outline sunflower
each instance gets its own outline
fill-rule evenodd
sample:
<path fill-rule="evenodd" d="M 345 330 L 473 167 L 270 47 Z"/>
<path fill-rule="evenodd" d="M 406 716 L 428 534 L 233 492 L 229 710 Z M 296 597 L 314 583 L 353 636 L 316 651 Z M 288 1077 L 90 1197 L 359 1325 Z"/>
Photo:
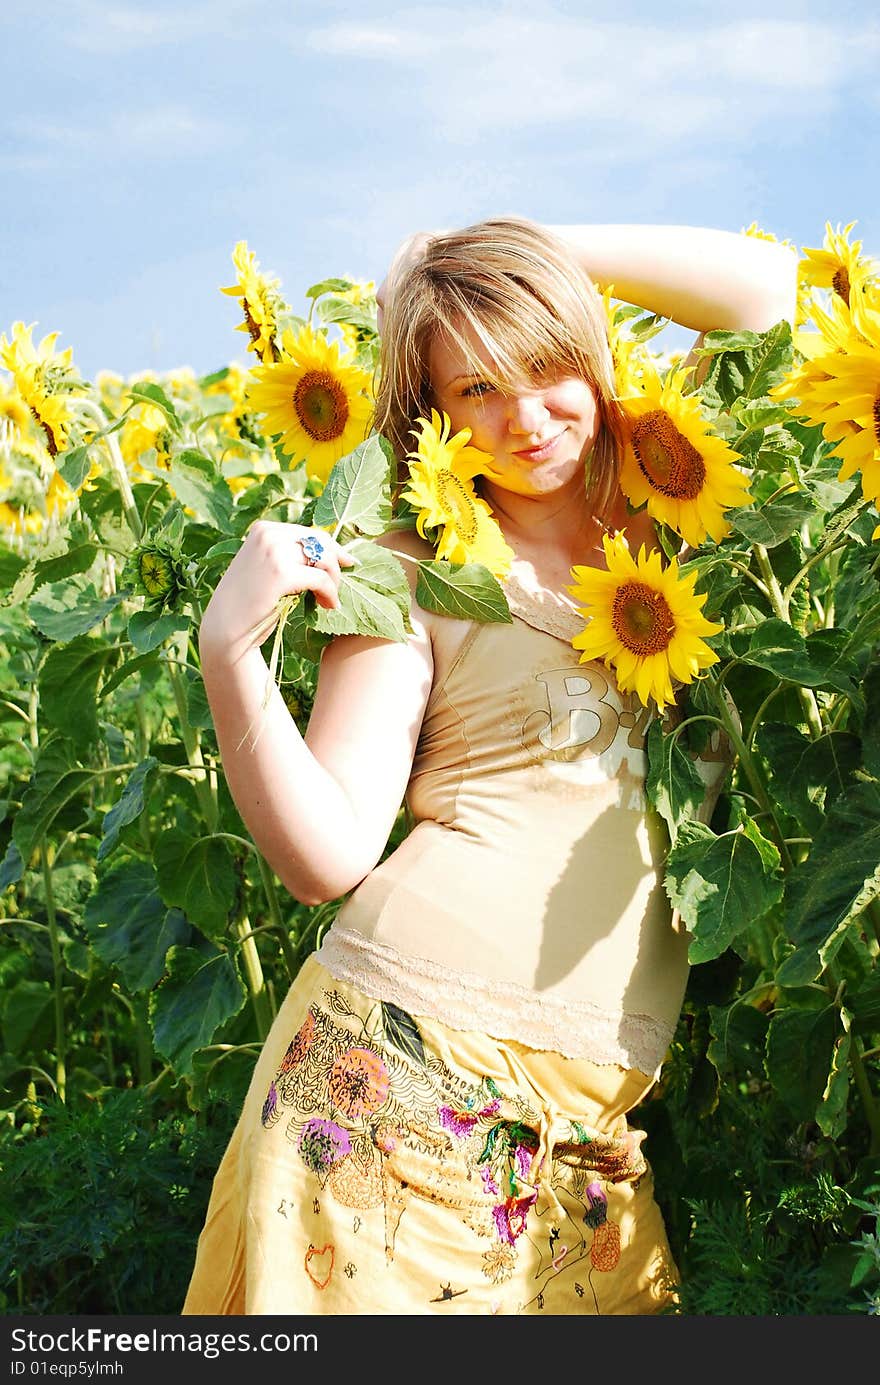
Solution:
<path fill-rule="evenodd" d="M 155 453 L 156 463 L 165 470 L 170 469 L 172 437 L 165 413 L 155 405 L 145 404 L 137 407 L 127 418 L 122 429 L 120 441 L 120 450 L 130 472 L 137 480 L 152 479 L 152 473 L 142 465 L 140 459 L 152 449 Z"/>
<path fill-rule="evenodd" d="M 812 363 L 817 373 L 804 390 L 799 412 L 811 422 L 821 425 L 825 438 L 837 444 L 832 454 L 843 459 L 837 479 L 846 481 L 860 470 L 863 495 L 868 500 L 877 501 L 880 497 L 880 350 L 867 347 L 820 358 Z"/>
<path fill-rule="evenodd" d="M 835 319 L 840 328 L 835 347 L 802 363 L 769 393 L 774 399 L 797 399 L 796 415 L 821 428 L 826 439 L 837 444 L 832 453 L 843 461 L 837 478 L 844 482 L 860 470 L 864 499 L 876 502 L 880 496 L 880 286 L 854 274 L 851 307 L 836 306 Z M 850 323 L 849 336 L 844 330 L 848 319 Z M 832 344 L 826 331 L 825 339 Z"/>
<path fill-rule="evenodd" d="M 305 459 L 308 476 L 325 482 L 335 462 L 353 450 L 366 436 L 372 411 L 369 374 L 356 365 L 348 353 L 343 354 L 338 343 L 304 325 L 296 335 L 288 328 L 281 337 L 281 360 L 254 369 L 247 393 L 248 406 L 265 416 L 265 434 L 280 437 L 281 446 L 291 457 Z"/>
<path fill-rule="evenodd" d="M 749 481 L 735 465 L 741 458 L 712 432 L 696 398 L 682 393 L 683 372 L 672 370 L 663 381 L 656 370 L 644 370 L 639 391 L 620 401 L 627 420 L 627 443 L 621 467 L 620 484 L 625 495 L 636 509 L 645 503 L 653 518 L 672 527 L 690 545 L 699 546 L 709 535 L 718 543 L 730 530 L 724 515 L 725 509 L 750 503 Z"/>
<path fill-rule="evenodd" d="M 492 457 L 470 446 L 471 429 L 464 429 L 450 437 L 450 419 L 432 409 L 430 421 L 421 417 L 416 430 L 417 448 L 409 456 L 409 487 L 401 496 L 418 510 L 417 529 L 424 538 L 426 527 L 440 528 L 442 532 L 436 551 L 439 559 L 459 564 L 471 562 L 481 564 L 499 579 L 508 573 L 514 556 L 488 506 L 475 492 L 472 478 L 491 469 Z"/>
<path fill-rule="evenodd" d="M 626 332 L 625 323 L 630 314 L 628 305 L 613 298 L 614 286 L 609 284 L 601 294 L 607 321 L 609 346 L 612 359 L 616 393 L 620 397 L 638 393 L 648 353 L 644 345 L 634 339 Z"/>
<path fill-rule="evenodd" d="M 815 287 L 829 289 L 849 306 L 852 283 L 855 277 L 866 269 L 873 272 L 875 268 L 875 261 L 862 255 L 862 241 L 850 241 L 849 237 L 856 222 L 850 222 L 841 230 L 840 226 L 833 230 L 830 222 L 826 222 L 825 236 L 822 248 L 804 247 L 799 272 L 807 283 Z"/>
<path fill-rule="evenodd" d="M 280 320 L 289 310 L 278 289 L 279 280 L 260 271 L 256 256 L 249 250 L 245 241 L 239 241 L 234 248 L 232 257 L 237 273 L 237 281 L 234 285 L 221 288 L 220 292 L 240 299 L 245 321 L 235 329 L 248 333 L 250 341 L 247 349 L 255 352 L 261 362 L 265 364 L 278 360 L 280 354 L 277 343 L 280 332 Z"/>
<path fill-rule="evenodd" d="M 71 421 L 70 395 L 81 382 L 77 379 L 72 364 L 72 349 L 68 348 L 63 352 L 54 351 L 59 332 L 48 333 L 35 348 L 31 338 L 34 323 L 27 327 L 20 321 L 13 323 L 11 341 L 0 335 L 0 358 L 12 375 L 18 394 L 42 429 L 50 455 L 53 459 L 68 446 L 68 428 Z"/>
<path fill-rule="evenodd" d="M 661 713 L 674 697 L 672 678 L 685 685 L 719 658 L 702 637 L 718 633 L 724 626 L 707 621 L 700 611 L 708 597 L 694 593 L 696 574 L 682 578 L 674 558 L 664 570 L 657 550 L 646 556 L 643 544 L 634 560 L 623 533 L 603 536 L 607 571 L 585 566 L 570 569 L 577 583 L 567 589 L 581 604 L 581 614 L 589 621 L 584 631 L 572 639 L 573 648 L 582 650 L 580 662 L 601 659 L 615 671 L 621 692 L 635 692 L 646 707 L 652 697 Z"/>

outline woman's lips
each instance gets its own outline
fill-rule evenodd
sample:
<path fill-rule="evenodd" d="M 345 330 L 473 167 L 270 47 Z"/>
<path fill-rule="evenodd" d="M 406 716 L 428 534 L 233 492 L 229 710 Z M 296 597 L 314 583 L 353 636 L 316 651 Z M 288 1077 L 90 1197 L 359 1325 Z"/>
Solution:
<path fill-rule="evenodd" d="M 514 455 L 530 461 L 542 461 L 551 455 L 555 447 L 565 430 L 559 432 L 535 447 L 515 450 Z"/>

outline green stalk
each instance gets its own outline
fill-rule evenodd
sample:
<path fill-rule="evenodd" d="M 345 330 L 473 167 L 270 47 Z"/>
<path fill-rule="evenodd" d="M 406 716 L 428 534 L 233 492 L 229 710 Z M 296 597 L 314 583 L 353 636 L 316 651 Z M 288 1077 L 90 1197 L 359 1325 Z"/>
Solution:
<path fill-rule="evenodd" d="M 257 860 L 271 918 L 278 936 L 287 967 L 290 981 L 294 980 L 299 969 L 295 950 L 290 938 L 288 930 L 281 915 L 280 904 L 273 874 L 263 857 L 257 850 Z"/>
<path fill-rule="evenodd" d="M 753 550 L 766 585 L 769 600 L 776 616 L 787 624 L 791 625 L 789 606 L 791 587 L 787 598 L 783 592 L 771 564 L 767 550 L 763 545 L 755 544 Z M 821 737 L 824 731 L 816 697 L 812 690 L 796 684 L 798 697 L 814 739 Z"/>
<path fill-rule="evenodd" d="M 186 750 L 188 765 L 200 767 L 204 774 L 194 780 L 194 786 L 208 830 L 212 833 L 216 832 L 219 819 L 219 806 L 209 780 L 209 771 L 203 759 L 198 733 L 189 725 L 186 706 L 186 692 L 182 678 L 176 666 L 170 659 L 166 663 L 177 710 L 181 737 Z M 185 631 L 178 638 L 178 654 L 182 662 L 186 664 L 186 650 L 188 637 Z"/>
<path fill-rule="evenodd" d="M 104 433 L 108 421 L 98 406 L 88 399 L 79 399 L 78 404 L 79 411 L 91 415 L 100 424 L 102 441 L 105 443 L 110 460 L 112 473 L 119 489 L 129 526 L 136 539 L 140 540 L 143 535 L 143 524 L 135 500 L 126 468 L 115 433 Z"/>
<path fill-rule="evenodd" d="M 63 993 L 63 966 L 52 882 L 50 854 L 46 841 L 42 839 L 39 848 L 43 874 L 53 969 L 53 982 L 55 1025 L 55 1078 L 58 1095 L 63 1103 L 66 1099 L 66 1040 Z"/>
<path fill-rule="evenodd" d="M 877 1155 L 880 1151 L 880 1112 L 871 1089 L 863 1058 L 864 1052 L 862 1040 L 854 1034 L 851 1038 L 850 1053 L 850 1064 L 855 1085 L 861 1098 L 871 1135 L 870 1154 Z"/>
<path fill-rule="evenodd" d="M 246 915 L 242 915 L 235 923 L 235 930 L 239 937 L 248 985 L 260 1040 L 264 1041 L 268 1035 L 272 1020 L 261 962 L 255 941 Z"/>
<path fill-rule="evenodd" d="M 135 1025 L 137 1072 L 139 1086 L 145 1086 L 151 1081 L 153 1061 L 153 1045 L 148 1010 L 148 1001 L 146 995 L 136 994 L 132 999 L 132 1013 Z"/>
<path fill-rule="evenodd" d="M 854 1083 L 862 1101 L 868 1126 L 871 1132 L 871 1143 L 869 1152 L 873 1155 L 880 1153 L 880 1110 L 871 1089 L 864 1061 L 864 1045 L 857 1035 L 851 1034 L 849 1061 Z M 840 1007 L 846 982 L 841 969 L 832 961 L 827 965 L 825 973 L 834 992 L 833 1002 Z"/>
<path fill-rule="evenodd" d="M 753 792 L 761 808 L 768 816 L 781 858 L 783 869 L 790 870 L 793 863 L 785 841 L 784 835 L 775 814 L 774 807 L 756 767 L 751 752 L 747 747 L 732 716 L 721 684 L 716 682 L 715 687 L 718 694 L 718 703 L 721 721 L 742 765 Z"/>

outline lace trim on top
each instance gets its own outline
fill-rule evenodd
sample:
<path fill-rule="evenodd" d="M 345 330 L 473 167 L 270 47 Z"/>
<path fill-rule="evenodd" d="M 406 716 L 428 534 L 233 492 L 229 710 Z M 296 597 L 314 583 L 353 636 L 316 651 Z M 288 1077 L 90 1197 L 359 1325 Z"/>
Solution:
<path fill-rule="evenodd" d="M 562 593 L 539 592 L 526 586 L 516 574 L 512 572 L 504 580 L 503 585 L 511 612 L 533 627 L 570 643 L 572 638 L 583 630 L 586 621 L 573 604 Z"/>
<path fill-rule="evenodd" d="M 637 1070 L 650 1077 L 658 1074 L 676 1028 L 645 1014 L 605 1011 L 591 1002 L 568 1000 L 555 995 L 541 995 L 517 984 L 451 970 L 429 959 L 403 954 L 392 948 L 334 924 L 324 939 L 316 957 L 338 980 L 351 984 L 375 1000 L 389 1000 L 416 1015 L 424 1015 L 457 1030 L 479 1030 L 501 1040 L 513 1040 L 534 1049 L 559 1053 L 564 1057 Z"/>

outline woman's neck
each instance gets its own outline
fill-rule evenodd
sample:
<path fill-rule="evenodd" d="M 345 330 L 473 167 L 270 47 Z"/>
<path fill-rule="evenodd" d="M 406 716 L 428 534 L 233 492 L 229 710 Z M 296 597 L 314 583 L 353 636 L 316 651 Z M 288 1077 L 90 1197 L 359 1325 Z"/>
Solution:
<path fill-rule="evenodd" d="M 500 525 L 505 538 L 517 555 L 530 559 L 533 563 L 543 557 L 552 565 L 561 564 L 565 566 L 586 560 L 588 552 L 601 543 L 601 525 L 594 515 L 582 483 L 549 494 L 526 496 L 494 486 L 486 479 L 482 488 L 482 494 Z"/>

